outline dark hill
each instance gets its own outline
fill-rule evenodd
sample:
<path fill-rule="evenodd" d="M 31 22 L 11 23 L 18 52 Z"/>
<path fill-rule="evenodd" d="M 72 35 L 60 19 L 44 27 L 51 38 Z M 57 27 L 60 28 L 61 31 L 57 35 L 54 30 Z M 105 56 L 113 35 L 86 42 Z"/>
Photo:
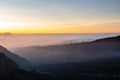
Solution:
<path fill-rule="evenodd" d="M 35 72 L 30 72 L 23 70 L 22 70 L 18 67 L 16 63 L 9 58 L 3 53 L 0 52 L 0 80 L 51 80 L 52 79 L 53 80 L 49 75 L 37 73 Z"/>
<path fill-rule="evenodd" d="M 5 54 L 7 57 L 11 59 L 15 62 L 16 62 L 17 65 L 22 69 L 29 70 L 32 66 L 32 64 L 28 61 L 22 57 L 19 56 L 11 52 L 7 49 L 1 46 L 0 47 L 0 52 Z"/>
<path fill-rule="evenodd" d="M 18 67 L 15 62 L 14 62 L 10 59 L 6 57 L 3 53 L 0 52 L 0 76 L 5 76 L 10 74 L 14 72 L 18 69 Z"/>

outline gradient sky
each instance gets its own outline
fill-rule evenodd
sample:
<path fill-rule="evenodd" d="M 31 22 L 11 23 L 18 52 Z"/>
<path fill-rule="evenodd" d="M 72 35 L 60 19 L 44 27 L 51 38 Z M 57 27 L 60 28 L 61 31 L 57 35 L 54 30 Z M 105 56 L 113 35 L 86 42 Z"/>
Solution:
<path fill-rule="evenodd" d="M 3 32 L 20 33 L 120 33 L 120 0 L 0 0 L 0 32 L 5 33 Z"/>

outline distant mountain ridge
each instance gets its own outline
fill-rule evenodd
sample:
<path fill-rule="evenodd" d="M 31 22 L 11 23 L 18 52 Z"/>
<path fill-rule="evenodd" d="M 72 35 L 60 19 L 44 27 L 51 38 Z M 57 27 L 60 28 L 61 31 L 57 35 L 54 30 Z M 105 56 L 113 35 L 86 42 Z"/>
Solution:
<path fill-rule="evenodd" d="M 98 42 L 101 41 L 99 42 L 106 41 L 119 41 L 120 39 L 120 35 L 115 37 L 111 37 L 100 39 L 93 41 L 94 42 Z"/>
<path fill-rule="evenodd" d="M 118 56 L 120 55 L 119 51 L 120 53 L 120 36 L 115 36 L 117 37 L 113 37 L 101 39 L 90 42 L 76 43 L 67 44 L 61 45 L 55 45 L 42 47 L 38 46 L 26 47 L 18 49 L 15 50 L 15 53 L 17 53 L 24 57 L 31 62 L 36 64 L 37 62 L 37 64 L 41 63 L 45 64 L 45 63 L 47 64 L 52 62 L 53 63 L 67 63 L 72 62 L 85 61 L 93 59 L 101 58 L 106 57 Z"/>

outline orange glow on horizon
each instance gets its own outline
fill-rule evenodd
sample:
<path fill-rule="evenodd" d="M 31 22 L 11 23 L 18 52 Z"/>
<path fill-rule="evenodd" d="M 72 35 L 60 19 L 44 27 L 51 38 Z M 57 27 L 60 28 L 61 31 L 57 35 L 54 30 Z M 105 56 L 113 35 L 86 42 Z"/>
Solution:
<path fill-rule="evenodd" d="M 118 22 L 107 23 L 101 24 L 86 24 L 88 25 L 84 24 L 84 25 L 79 24 L 75 25 L 69 24 L 70 25 L 62 24 L 64 25 L 59 24 L 55 25 L 57 24 L 48 24 L 46 23 L 45 25 L 45 23 L 41 25 L 37 22 L 38 23 L 30 22 L 32 23 L 28 22 L 29 23 L 23 22 L 7 21 L 8 22 L 2 21 L 0 21 L 0 33 L 5 33 L 7 32 L 15 34 L 59 34 L 59 33 L 63 34 L 68 33 L 66 34 L 71 33 L 120 33 L 120 27 L 119 29 L 120 23 Z"/>
<path fill-rule="evenodd" d="M 119 0 L 106 0 L 108 1 L 100 0 L 101 1 L 96 0 L 93 2 L 92 2 L 89 0 L 78 0 L 74 1 L 74 0 L 69 1 L 65 0 L 57 0 L 53 1 L 45 0 L 27 0 L 29 1 L 21 0 L 0 0 L 0 33 L 7 33 L 5 32 L 16 34 L 55 34 L 82 33 L 120 33 L 120 12 L 119 7 L 120 9 Z"/>
<path fill-rule="evenodd" d="M 18 34 L 59 34 L 59 33 L 63 34 L 67 33 L 66 34 L 73 33 L 77 34 L 75 33 L 120 33 L 120 29 L 116 29 L 104 27 L 98 27 L 100 28 L 96 27 L 92 27 L 88 26 L 90 27 L 72 27 L 68 28 L 70 27 L 64 28 L 54 28 L 40 29 L 27 29 L 29 30 L 25 29 L 0 29 L 0 33 L 11 32 L 9 33 Z"/>

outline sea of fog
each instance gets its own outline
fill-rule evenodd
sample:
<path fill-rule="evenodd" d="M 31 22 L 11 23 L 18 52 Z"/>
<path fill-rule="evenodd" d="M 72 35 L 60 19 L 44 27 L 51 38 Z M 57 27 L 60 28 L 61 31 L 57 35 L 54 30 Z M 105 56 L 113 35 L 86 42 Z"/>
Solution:
<path fill-rule="evenodd" d="M 120 35 L 118 34 L 45 34 L 43 35 L 0 35 L 0 45 L 1 45 L 9 49 L 10 50 L 14 49 L 15 48 L 30 46 L 36 46 L 34 45 L 41 46 L 54 45 L 58 44 L 56 45 L 63 44 L 73 43 L 86 42 L 91 41 L 102 38 L 110 37 Z"/>

